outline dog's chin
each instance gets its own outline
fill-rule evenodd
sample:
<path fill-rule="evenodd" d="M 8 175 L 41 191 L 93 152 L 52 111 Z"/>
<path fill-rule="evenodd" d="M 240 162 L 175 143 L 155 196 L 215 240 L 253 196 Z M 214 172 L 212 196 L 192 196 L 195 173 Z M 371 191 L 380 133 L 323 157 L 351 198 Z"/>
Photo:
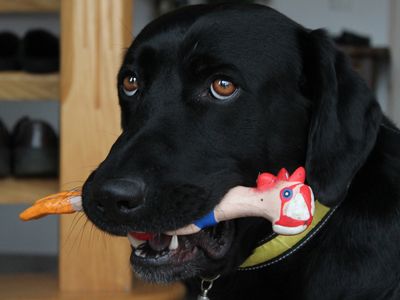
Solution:
<path fill-rule="evenodd" d="M 203 230 L 195 234 L 182 236 L 178 236 L 178 245 L 176 249 L 170 250 L 168 246 L 172 237 L 160 234 L 154 238 L 136 247 L 132 247 L 131 262 L 133 269 L 137 276 L 146 281 L 157 283 L 167 283 L 177 281 L 184 280 L 198 276 L 207 276 L 216 275 L 216 273 L 223 263 L 225 257 L 232 245 L 235 231 L 233 222 L 223 222 L 214 227 Z"/>

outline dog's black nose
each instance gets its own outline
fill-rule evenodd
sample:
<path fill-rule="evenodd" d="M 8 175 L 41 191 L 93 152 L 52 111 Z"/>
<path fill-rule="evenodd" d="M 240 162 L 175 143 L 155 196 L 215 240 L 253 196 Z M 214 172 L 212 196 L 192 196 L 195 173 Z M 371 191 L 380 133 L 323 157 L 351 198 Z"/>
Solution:
<path fill-rule="evenodd" d="M 139 179 L 109 179 L 103 183 L 101 187 L 97 191 L 95 199 L 98 210 L 102 213 L 108 214 L 115 217 L 117 221 L 124 221 L 127 217 L 129 218 L 136 209 L 143 204 L 145 192 L 145 183 Z"/>

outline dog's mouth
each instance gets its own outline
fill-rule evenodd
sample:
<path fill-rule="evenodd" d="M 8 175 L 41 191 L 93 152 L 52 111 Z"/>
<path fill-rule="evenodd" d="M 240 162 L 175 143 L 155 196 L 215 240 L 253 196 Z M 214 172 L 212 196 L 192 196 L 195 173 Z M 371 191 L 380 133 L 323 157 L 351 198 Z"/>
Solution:
<path fill-rule="evenodd" d="M 132 247 L 131 262 L 134 268 L 142 269 L 147 267 L 170 268 L 170 272 L 177 268 L 176 272 L 186 264 L 195 265 L 197 260 L 205 257 L 212 260 L 218 260 L 223 258 L 229 250 L 232 244 L 234 235 L 234 226 L 232 221 L 222 222 L 213 227 L 210 227 L 194 234 L 188 235 L 168 235 L 161 233 L 151 234 L 147 234 L 147 240 L 143 240 L 137 239 L 139 233 L 135 232 L 128 233 L 128 238 Z"/>

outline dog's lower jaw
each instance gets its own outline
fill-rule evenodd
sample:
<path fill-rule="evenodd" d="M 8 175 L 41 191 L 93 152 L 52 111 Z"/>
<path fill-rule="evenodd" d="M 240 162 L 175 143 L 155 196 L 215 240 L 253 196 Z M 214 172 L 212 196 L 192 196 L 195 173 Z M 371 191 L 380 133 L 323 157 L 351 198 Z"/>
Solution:
<path fill-rule="evenodd" d="M 133 271 L 137 277 L 149 283 L 162 284 L 166 284 L 181 281 L 193 280 L 195 278 L 211 278 L 223 272 L 226 272 L 226 259 L 222 259 L 218 261 L 213 261 L 206 257 L 204 253 L 199 250 L 196 258 L 188 262 L 173 266 L 169 265 L 161 266 L 151 266 L 135 262 L 131 257 L 131 264 Z"/>
<path fill-rule="evenodd" d="M 131 258 L 131 262 L 134 273 L 141 279 L 147 282 L 154 283 L 160 283 L 164 284 L 184 280 L 198 276 L 204 266 L 203 265 L 207 264 L 207 260 L 204 255 L 204 254 L 199 251 L 197 251 L 195 258 L 190 261 L 183 263 L 175 265 L 150 265 L 147 263 L 143 263 L 133 258 L 133 252 Z"/>
<path fill-rule="evenodd" d="M 203 230 L 196 234 L 178 237 L 179 241 L 179 246 L 175 249 L 154 249 L 152 243 L 147 242 L 142 244 L 135 248 L 132 247 L 131 262 L 134 272 L 141 278 L 148 282 L 161 283 L 180 281 L 199 276 L 206 276 L 213 275 L 225 268 L 227 257 L 232 247 L 235 231 L 233 222 L 221 222 L 217 226 Z"/>

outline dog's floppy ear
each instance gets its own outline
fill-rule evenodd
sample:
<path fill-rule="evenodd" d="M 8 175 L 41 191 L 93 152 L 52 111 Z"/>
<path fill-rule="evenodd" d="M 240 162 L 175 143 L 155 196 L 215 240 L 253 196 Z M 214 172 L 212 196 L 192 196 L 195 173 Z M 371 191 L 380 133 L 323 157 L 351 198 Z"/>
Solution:
<path fill-rule="evenodd" d="M 306 160 L 307 179 L 317 198 L 320 202 L 328 206 L 333 206 L 344 199 L 353 177 L 365 162 L 374 145 L 382 116 L 379 105 L 365 82 L 352 69 L 347 57 L 337 49 L 322 29 L 308 32 L 302 36 L 305 80 L 305 86 L 304 91 L 306 95 L 312 102 L 311 119 Z"/>

